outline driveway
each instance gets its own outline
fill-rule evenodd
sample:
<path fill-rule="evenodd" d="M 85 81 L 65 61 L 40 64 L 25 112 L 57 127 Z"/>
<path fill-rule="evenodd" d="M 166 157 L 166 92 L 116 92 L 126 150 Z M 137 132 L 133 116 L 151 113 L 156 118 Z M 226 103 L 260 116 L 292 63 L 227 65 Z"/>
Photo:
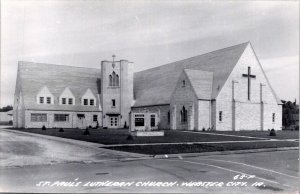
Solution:
<path fill-rule="evenodd" d="M 0 167 L 10 167 L 34 165 L 40 165 L 75 162 L 89 163 L 93 162 L 126 158 L 131 157 L 139 157 L 144 155 L 141 155 L 115 151 L 99 148 L 99 144 L 67 139 L 23 132 L 16 131 L 0 128 Z"/>

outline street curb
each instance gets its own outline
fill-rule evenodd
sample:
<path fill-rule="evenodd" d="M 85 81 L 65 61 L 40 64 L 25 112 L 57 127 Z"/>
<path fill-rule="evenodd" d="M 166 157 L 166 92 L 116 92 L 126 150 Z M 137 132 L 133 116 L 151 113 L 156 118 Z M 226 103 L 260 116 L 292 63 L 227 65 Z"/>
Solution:
<path fill-rule="evenodd" d="M 198 153 L 191 153 L 173 154 L 156 155 L 152 156 L 157 159 L 177 158 L 188 157 L 208 156 L 215 155 L 226 155 L 235 154 L 254 153 L 267 152 L 278 151 L 297 150 L 300 148 L 298 147 L 282 147 L 278 148 L 272 148 L 254 149 L 243 150 L 225 151 L 208 152 Z"/>
<path fill-rule="evenodd" d="M 49 140 L 56 141 L 64 142 L 66 143 L 73 144 L 85 147 L 90 148 L 96 149 L 103 150 L 106 152 L 119 154 L 128 158 L 138 158 L 149 157 L 149 155 L 129 152 L 118 151 L 118 150 L 105 149 L 105 147 L 101 147 L 103 144 L 96 143 L 84 141 L 80 140 L 70 139 L 59 137 L 46 135 L 34 133 L 23 131 L 14 130 L 2 128 L 0 130 L 11 132 L 19 134 L 23 134 L 37 137 L 42 138 Z"/>

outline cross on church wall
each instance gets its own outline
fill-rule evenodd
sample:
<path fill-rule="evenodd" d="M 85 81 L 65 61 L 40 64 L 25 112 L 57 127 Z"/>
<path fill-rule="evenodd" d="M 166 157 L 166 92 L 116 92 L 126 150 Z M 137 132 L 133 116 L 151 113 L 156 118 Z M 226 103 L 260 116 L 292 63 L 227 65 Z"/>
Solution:
<path fill-rule="evenodd" d="M 255 75 L 251 75 L 251 67 L 248 67 L 248 73 L 246 74 L 242 74 L 243 77 L 247 77 L 248 79 L 248 100 L 250 100 L 250 96 L 251 86 L 251 78 L 253 78 L 253 79 L 257 77 Z"/>

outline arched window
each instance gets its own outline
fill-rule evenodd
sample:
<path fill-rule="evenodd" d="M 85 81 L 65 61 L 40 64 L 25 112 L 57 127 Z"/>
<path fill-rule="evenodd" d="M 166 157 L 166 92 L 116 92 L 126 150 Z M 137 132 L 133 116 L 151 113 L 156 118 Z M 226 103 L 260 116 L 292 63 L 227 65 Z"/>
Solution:
<path fill-rule="evenodd" d="M 116 75 L 115 80 L 115 86 L 119 86 L 119 77 L 120 76 Z"/>
<path fill-rule="evenodd" d="M 113 82 L 112 75 L 109 75 L 109 86 L 113 86 Z"/>
<path fill-rule="evenodd" d="M 187 111 L 185 107 L 183 106 L 180 112 L 181 118 L 181 122 L 187 122 Z"/>
<path fill-rule="evenodd" d="M 110 75 L 109 76 L 109 86 L 119 86 L 119 76 L 113 71 L 114 72 Z"/>

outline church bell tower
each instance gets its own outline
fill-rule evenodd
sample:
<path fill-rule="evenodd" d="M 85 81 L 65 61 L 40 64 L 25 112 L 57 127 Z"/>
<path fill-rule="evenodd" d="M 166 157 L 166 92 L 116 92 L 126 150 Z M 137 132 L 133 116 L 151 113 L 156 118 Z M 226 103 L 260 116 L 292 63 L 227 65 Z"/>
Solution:
<path fill-rule="evenodd" d="M 103 117 L 102 121 L 103 127 L 112 128 L 122 128 L 125 126 L 129 127 L 129 122 L 130 120 L 129 115 L 133 101 L 133 63 L 126 60 L 115 61 L 115 55 L 113 55 L 113 61 L 101 61 L 101 89 L 102 87 L 101 96 L 101 101 Z"/>

